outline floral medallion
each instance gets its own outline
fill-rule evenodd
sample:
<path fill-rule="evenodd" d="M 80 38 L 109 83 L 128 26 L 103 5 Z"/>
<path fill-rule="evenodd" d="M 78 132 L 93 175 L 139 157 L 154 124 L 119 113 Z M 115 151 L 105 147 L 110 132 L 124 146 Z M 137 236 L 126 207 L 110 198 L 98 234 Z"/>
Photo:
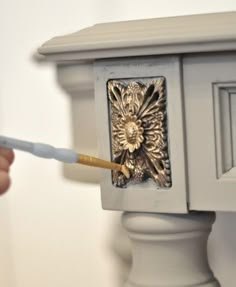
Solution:
<path fill-rule="evenodd" d="M 128 180 L 120 171 L 112 171 L 112 181 L 115 186 L 121 187 L 125 187 L 130 183 L 140 183 L 152 179 L 156 184 L 158 188 L 167 188 L 171 187 L 171 173 L 168 149 L 167 122 L 166 100 L 165 77 L 159 77 L 155 79 L 127 80 L 109 80 L 107 85 L 110 113 L 111 140 L 112 150 L 112 158 L 115 162 L 126 165 L 130 172 L 131 176 Z"/>

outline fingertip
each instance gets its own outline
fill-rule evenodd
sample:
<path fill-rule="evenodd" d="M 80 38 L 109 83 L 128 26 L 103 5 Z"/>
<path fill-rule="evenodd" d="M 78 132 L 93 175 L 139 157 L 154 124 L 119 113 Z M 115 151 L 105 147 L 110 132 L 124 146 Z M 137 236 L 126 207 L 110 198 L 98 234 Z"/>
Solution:
<path fill-rule="evenodd" d="M 11 149 L 4 148 L 0 148 L 0 155 L 6 159 L 9 163 L 11 165 L 13 163 L 15 156 L 14 151 Z"/>
<path fill-rule="evenodd" d="M 5 157 L 1 156 L 0 157 L 0 170 L 7 172 L 9 171 L 9 163 L 7 159 Z"/>

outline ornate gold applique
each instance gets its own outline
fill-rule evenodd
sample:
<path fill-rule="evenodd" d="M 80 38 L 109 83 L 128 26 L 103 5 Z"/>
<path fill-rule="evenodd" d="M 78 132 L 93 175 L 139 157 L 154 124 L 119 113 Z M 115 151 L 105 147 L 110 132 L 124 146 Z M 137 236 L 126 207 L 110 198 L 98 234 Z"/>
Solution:
<path fill-rule="evenodd" d="M 114 185 L 120 187 L 125 187 L 129 181 L 139 183 L 151 178 L 155 181 L 158 187 L 167 188 L 171 186 L 171 177 L 170 164 L 168 152 L 167 121 L 165 81 L 164 77 L 153 79 L 136 81 L 132 80 L 109 80 L 107 84 L 108 95 L 110 106 L 111 134 L 112 152 L 113 161 L 125 165 L 129 169 L 131 176 L 128 180 L 120 171 L 112 171 L 112 180 Z"/>

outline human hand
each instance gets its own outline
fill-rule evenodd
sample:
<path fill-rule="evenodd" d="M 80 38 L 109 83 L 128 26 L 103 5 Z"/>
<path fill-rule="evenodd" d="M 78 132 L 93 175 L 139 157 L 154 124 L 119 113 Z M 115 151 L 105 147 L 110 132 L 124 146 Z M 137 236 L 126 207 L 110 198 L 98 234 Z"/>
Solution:
<path fill-rule="evenodd" d="M 0 194 L 3 194 L 8 189 L 10 185 L 9 168 L 12 163 L 14 159 L 14 154 L 13 150 L 10 149 L 0 148 Z"/>

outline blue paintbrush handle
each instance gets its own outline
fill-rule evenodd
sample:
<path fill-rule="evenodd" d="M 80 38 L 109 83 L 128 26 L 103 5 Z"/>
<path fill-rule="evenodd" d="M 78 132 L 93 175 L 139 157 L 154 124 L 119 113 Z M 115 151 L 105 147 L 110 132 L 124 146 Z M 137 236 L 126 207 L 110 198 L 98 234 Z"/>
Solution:
<path fill-rule="evenodd" d="M 77 162 L 78 156 L 78 155 L 75 151 L 68 149 L 60 148 L 56 148 L 50 145 L 42 143 L 35 143 L 7 137 L 3 136 L 0 135 L 0 146 L 2 147 L 20 150 L 26 152 L 30 153 L 36 156 L 50 159 L 54 159 L 67 163 L 73 163 Z"/>

